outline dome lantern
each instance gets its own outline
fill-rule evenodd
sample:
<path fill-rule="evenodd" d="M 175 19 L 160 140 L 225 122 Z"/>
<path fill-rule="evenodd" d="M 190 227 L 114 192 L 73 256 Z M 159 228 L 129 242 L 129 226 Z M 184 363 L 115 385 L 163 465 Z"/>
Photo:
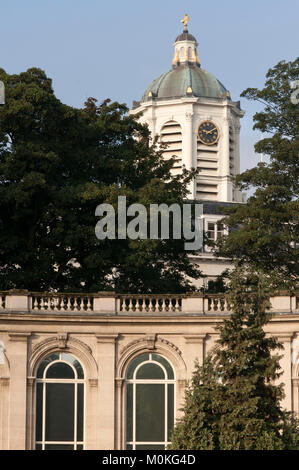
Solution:
<path fill-rule="evenodd" d="M 184 31 L 176 38 L 174 46 L 175 47 L 174 56 L 172 63 L 173 67 L 188 63 L 192 64 L 196 64 L 200 67 L 200 62 L 197 53 L 197 49 L 198 44 L 194 36 L 188 32 L 187 25 L 190 18 L 186 13 L 183 20 L 180 21 L 184 23 Z"/>
<path fill-rule="evenodd" d="M 186 13 L 184 19 L 180 21 L 184 23 L 184 29 L 182 33 L 177 36 L 174 45 L 174 55 L 172 63 L 172 69 L 153 80 L 142 96 L 141 103 L 155 100 L 154 101 L 174 99 L 185 97 L 208 98 L 219 100 L 230 100 L 229 93 L 219 80 L 209 72 L 201 68 L 197 52 L 197 48 L 198 44 L 196 38 L 188 31 L 187 26 L 190 19 Z"/>

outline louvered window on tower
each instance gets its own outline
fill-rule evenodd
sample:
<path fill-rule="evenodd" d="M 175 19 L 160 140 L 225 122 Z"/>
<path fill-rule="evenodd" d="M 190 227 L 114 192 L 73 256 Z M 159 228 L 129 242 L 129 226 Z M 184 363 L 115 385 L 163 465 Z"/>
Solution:
<path fill-rule="evenodd" d="M 182 165 L 182 130 L 180 124 L 175 121 L 169 121 L 162 127 L 160 137 L 160 142 L 168 146 L 163 150 L 163 155 L 165 159 L 175 158 L 175 162 L 173 167 L 172 174 L 176 175 L 181 173 Z"/>

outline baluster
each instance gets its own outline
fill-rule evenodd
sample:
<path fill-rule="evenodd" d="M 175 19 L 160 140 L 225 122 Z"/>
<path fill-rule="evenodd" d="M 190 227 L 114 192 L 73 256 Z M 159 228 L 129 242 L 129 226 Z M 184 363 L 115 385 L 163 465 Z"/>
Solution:
<path fill-rule="evenodd" d="M 38 309 L 38 299 L 35 295 L 35 297 L 33 297 L 32 306 L 32 308 L 33 310 Z"/>
<path fill-rule="evenodd" d="M 59 296 L 57 298 L 57 311 L 61 311 L 63 307 L 63 297 Z"/>
<path fill-rule="evenodd" d="M 49 300 L 49 309 L 51 310 L 55 310 L 55 297 L 50 297 Z"/>
<path fill-rule="evenodd" d="M 65 296 L 64 299 L 64 310 L 68 310 L 69 306 L 69 297 Z"/>
<path fill-rule="evenodd" d="M 42 300 L 43 300 L 42 309 L 43 310 L 47 310 L 48 308 L 48 299 L 47 297 L 43 297 Z"/>

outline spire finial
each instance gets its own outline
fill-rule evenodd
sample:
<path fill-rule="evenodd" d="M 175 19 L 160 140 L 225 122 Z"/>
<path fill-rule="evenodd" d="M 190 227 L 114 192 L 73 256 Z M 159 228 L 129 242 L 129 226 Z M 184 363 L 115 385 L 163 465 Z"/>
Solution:
<path fill-rule="evenodd" d="M 184 31 L 187 32 L 188 32 L 188 23 L 190 20 L 190 16 L 189 18 L 188 14 L 184 14 L 184 19 L 181 20 L 182 23 L 184 23 Z"/>

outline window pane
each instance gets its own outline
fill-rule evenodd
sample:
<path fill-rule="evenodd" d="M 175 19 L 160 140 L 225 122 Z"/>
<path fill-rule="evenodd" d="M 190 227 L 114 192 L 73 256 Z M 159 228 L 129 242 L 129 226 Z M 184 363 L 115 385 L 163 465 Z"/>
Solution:
<path fill-rule="evenodd" d="M 149 359 L 149 354 L 142 354 L 133 359 L 129 366 L 127 373 L 127 379 L 131 379 L 133 378 L 133 374 L 137 366 L 143 362 Z"/>
<path fill-rule="evenodd" d="M 72 368 L 68 365 L 66 363 L 58 362 L 50 366 L 46 374 L 46 378 L 63 378 L 70 379 L 75 378 L 74 372 Z"/>
<path fill-rule="evenodd" d="M 128 441 L 132 441 L 133 439 L 133 384 L 127 384 L 127 398 L 126 396 L 127 404 L 127 421 L 126 440 Z"/>
<path fill-rule="evenodd" d="M 162 356 L 156 354 L 152 354 L 152 359 L 156 361 L 161 363 L 165 368 L 167 372 L 168 378 L 169 380 L 174 379 L 174 373 L 172 368 L 168 361 Z"/>
<path fill-rule="evenodd" d="M 37 378 L 41 378 L 43 377 L 43 373 L 46 367 L 52 362 L 59 359 L 59 353 L 57 352 L 58 353 L 54 353 L 48 356 L 43 360 L 38 369 L 37 376 Z"/>
<path fill-rule="evenodd" d="M 48 384 L 46 386 L 46 441 L 74 441 L 74 384 Z"/>
<path fill-rule="evenodd" d="M 174 426 L 174 385 L 172 384 L 168 384 L 168 440 L 170 440 L 170 436 L 173 428 Z"/>
<path fill-rule="evenodd" d="M 84 405 L 83 407 L 84 401 L 84 385 L 82 384 L 78 384 L 77 387 L 77 437 L 77 441 L 83 441 L 83 431 L 84 411 Z"/>
<path fill-rule="evenodd" d="M 36 444 L 36 450 L 42 450 L 42 444 Z"/>
<path fill-rule="evenodd" d="M 165 379 L 165 375 L 164 372 L 161 367 L 156 364 L 151 363 L 147 363 L 143 365 L 142 365 L 138 371 L 136 377 L 138 379 Z"/>
<path fill-rule="evenodd" d="M 164 441 L 164 427 L 165 405 L 165 386 L 162 384 L 136 384 L 136 441 Z"/>
<path fill-rule="evenodd" d="M 77 450 L 83 450 L 83 445 L 81 444 L 79 445 L 77 445 Z"/>
<path fill-rule="evenodd" d="M 133 448 L 134 447 L 130 444 L 127 444 L 126 449 L 127 450 L 132 450 Z"/>
<path fill-rule="evenodd" d="M 214 228 L 215 228 L 214 223 L 208 223 L 207 237 L 211 240 L 214 240 L 214 233 L 215 235 Z"/>
<path fill-rule="evenodd" d="M 41 441 L 42 439 L 42 415 L 43 395 L 43 384 L 41 383 L 37 383 L 36 390 L 36 441 Z"/>
<path fill-rule="evenodd" d="M 74 450 L 74 445 L 68 444 L 46 444 L 45 446 L 45 450 Z"/>
<path fill-rule="evenodd" d="M 136 445 L 136 450 L 165 450 L 165 446 L 163 445 L 157 445 L 159 444 L 153 445 L 148 444 L 145 444 L 141 445 Z"/>
<path fill-rule="evenodd" d="M 75 368 L 79 379 L 84 379 L 84 373 L 82 367 L 80 363 L 75 357 L 68 353 L 62 353 L 61 358 L 61 359 L 71 363 Z"/>

